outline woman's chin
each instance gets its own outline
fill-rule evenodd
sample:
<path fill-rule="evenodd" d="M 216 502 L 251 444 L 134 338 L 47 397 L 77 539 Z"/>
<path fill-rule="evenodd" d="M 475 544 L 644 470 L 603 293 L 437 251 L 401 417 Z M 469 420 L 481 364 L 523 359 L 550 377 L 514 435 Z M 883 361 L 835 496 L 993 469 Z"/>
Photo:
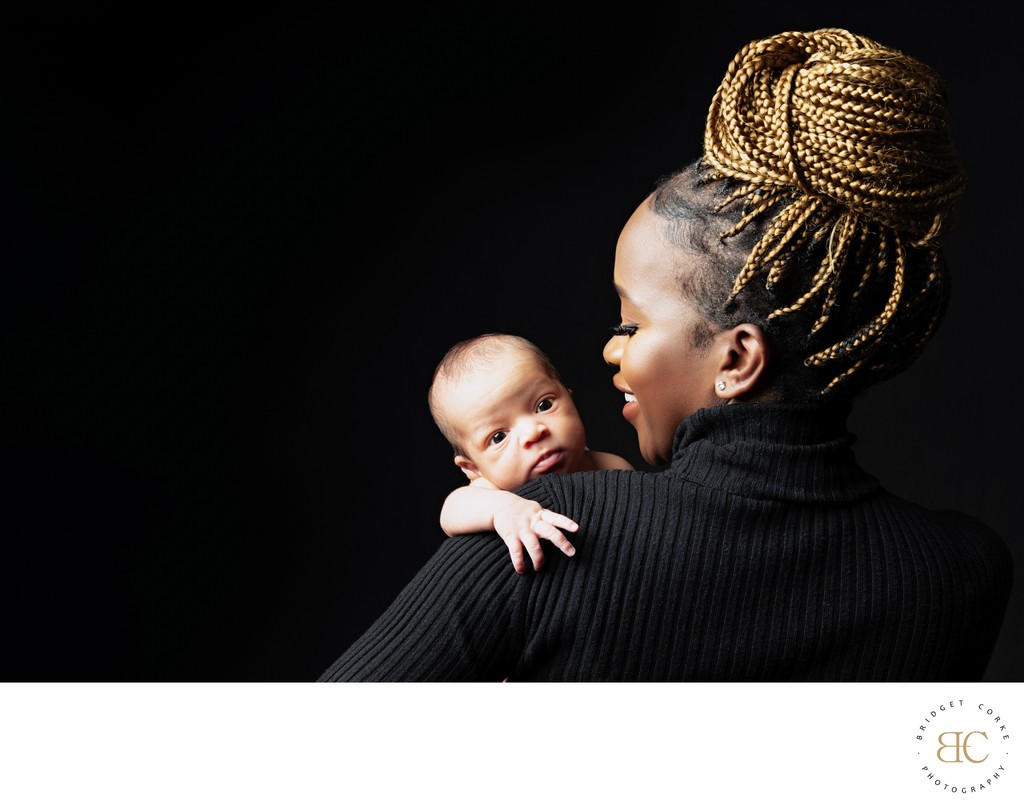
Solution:
<path fill-rule="evenodd" d="M 658 464 L 657 456 L 646 442 L 641 439 L 639 442 L 639 448 L 640 454 L 645 463 L 653 466 Z"/>

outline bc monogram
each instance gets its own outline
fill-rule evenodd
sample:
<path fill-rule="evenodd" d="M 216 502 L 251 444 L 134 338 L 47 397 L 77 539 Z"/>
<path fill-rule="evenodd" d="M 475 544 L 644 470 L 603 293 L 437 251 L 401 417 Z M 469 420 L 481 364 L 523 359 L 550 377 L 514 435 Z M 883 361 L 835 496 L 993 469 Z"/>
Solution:
<path fill-rule="evenodd" d="M 949 731 L 943 732 L 938 735 L 939 746 L 936 753 L 937 758 L 944 763 L 958 763 L 967 762 L 976 764 L 984 762 L 988 757 L 987 753 L 981 757 L 972 757 L 968 750 L 972 747 L 972 737 L 979 735 L 987 740 L 987 733 L 983 731 L 974 730 L 965 733 L 961 731 Z M 943 756 L 944 751 L 948 749 L 955 749 L 955 755 L 952 759 Z M 953 736 L 954 740 L 951 744 L 945 740 L 949 736 Z"/>
<path fill-rule="evenodd" d="M 919 750 L 922 764 L 931 757 L 931 765 L 923 765 L 920 770 L 928 783 L 940 790 L 955 793 L 981 793 L 987 791 L 1005 775 L 1010 734 L 1006 722 L 997 710 L 982 702 L 966 702 L 960 699 L 946 702 L 931 711 L 918 728 L 917 740 L 923 742 L 924 749 Z M 966 766 L 956 764 L 975 764 Z"/>

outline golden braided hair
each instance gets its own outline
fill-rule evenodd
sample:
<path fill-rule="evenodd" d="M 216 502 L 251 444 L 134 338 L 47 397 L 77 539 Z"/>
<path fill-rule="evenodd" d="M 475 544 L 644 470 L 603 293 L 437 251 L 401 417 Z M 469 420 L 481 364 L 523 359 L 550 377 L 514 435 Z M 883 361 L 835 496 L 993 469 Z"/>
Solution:
<path fill-rule="evenodd" d="M 835 27 L 808 32 L 787 32 L 749 43 L 736 54 L 715 94 L 706 121 L 703 156 L 715 175 L 739 181 L 739 186 L 720 207 L 742 197 L 745 207 L 741 221 L 721 235 L 725 239 L 771 211 L 771 218 L 733 283 L 732 298 L 760 272 L 769 291 L 793 268 L 792 255 L 810 241 L 824 241 L 825 257 L 814 273 L 798 282 L 795 298 L 779 306 L 769 317 L 777 318 L 812 305 L 821 306 L 811 332 L 824 328 L 837 306 L 847 308 L 867 284 L 884 279 L 886 286 L 876 310 L 853 330 L 803 359 L 808 367 L 844 361 L 822 393 L 841 385 L 866 364 L 876 379 L 897 373 L 912 361 L 905 359 L 888 368 L 886 351 L 879 351 L 893 322 L 911 311 L 920 320 L 922 307 L 932 307 L 924 325 L 915 332 L 912 353 L 916 357 L 939 324 L 948 285 L 937 239 L 949 228 L 953 204 L 966 185 L 949 133 L 944 84 L 930 66 L 867 38 Z M 907 263 L 910 251 L 928 253 L 921 258 L 930 267 L 909 285 Z"/>

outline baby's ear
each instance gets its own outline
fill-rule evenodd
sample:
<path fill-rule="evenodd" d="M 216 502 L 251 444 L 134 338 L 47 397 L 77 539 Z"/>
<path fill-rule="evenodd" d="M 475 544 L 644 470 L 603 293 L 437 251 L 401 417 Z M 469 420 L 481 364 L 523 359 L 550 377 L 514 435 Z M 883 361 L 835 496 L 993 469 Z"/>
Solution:
<path fill-rule="evenodd" d="M 470 481 L 476 480 L 482 476 L 478 469 L 473 462 L 463 455 L 456 455 L 454 459 L 455 465 L 461 469 Z"/>

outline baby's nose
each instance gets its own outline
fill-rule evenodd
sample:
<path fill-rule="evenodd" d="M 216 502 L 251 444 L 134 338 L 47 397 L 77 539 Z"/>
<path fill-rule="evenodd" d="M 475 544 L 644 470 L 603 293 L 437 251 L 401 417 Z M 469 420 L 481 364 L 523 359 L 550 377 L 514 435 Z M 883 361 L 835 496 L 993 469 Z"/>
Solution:
<path fill-rule="evenodd" d="M 546 425 L 540 420 L 535 419 L 531 421 L 530 425 L 523 431 L 523 445 L 528 445 L 544 437 L 548 432 Z"/>

